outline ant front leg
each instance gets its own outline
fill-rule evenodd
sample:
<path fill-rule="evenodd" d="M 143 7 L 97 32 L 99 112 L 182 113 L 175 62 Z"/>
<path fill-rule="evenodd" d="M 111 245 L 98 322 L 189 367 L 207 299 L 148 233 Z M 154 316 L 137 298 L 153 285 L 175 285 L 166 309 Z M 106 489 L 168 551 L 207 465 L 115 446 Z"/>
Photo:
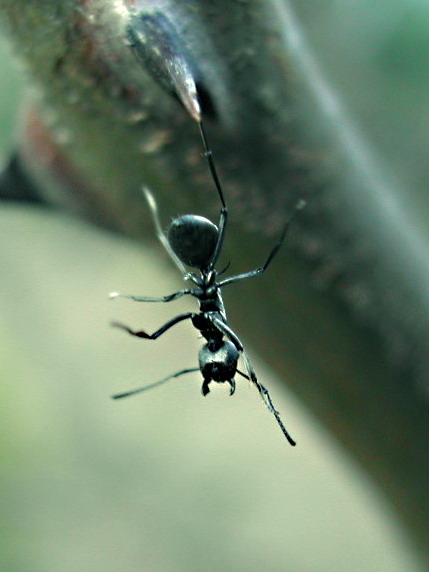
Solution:
<path fill-rule="evenodd" d="M 284 425 L 281 419 L 280 414 L 276 408 L 275 408 L 270 395 L 266 387 L 263 385 L 255 378 L 253 381 L 257 387 L 260 394 L 264 402 L 269 410 L 274 416 L 284 435 L 288 441 L 291 446 L 295 446 L 296 444 L 295 440 L 291 436 Z"/>
<path fill-rule="evenodd" d="M 220 181 L 213 158 L 213 154 L 207 140 L 203 124 L 200 120 L 199 125 L 200 134 L 203 142 L 204 154 L 207 160 L 208 166 L 222 205 L 218 229 L 218 237 L 215 249 L 211 261 L 210 260 L 212 267 L 214 267 L 220 254 L 225 233 L 228 216 L 228 210 L 224 196 L 223 190 Z"/>
<path fill-rule="evenodd" d="M 268 409 L 274 416 L 278 424 L 287 440 L 291 446 L 296 446 L 296 442 L 291 436 L 283 423 L 279 411 L 275 407 L 272 400 L 268 390 L 265 386 L 258 381 L 256 375 L 250 362 L 246 354 L 243 352 L 243 358 L 246 365 L 249 375 L 245 374 L 239 370 L 236 372 L 246 379 L 253 382 L 257 388 L 260 395 L 264 403 Z"/>
<path fill-rule="evenodd" d="M 218 236 L 216 245 L 211 261 L 212 268 L 215 266 L 220 254 L 222 247 L 225 234 L 226 227 L 228 215 L 227 207 L 224 206 L 221 210 L 218 231 Z"/>
<path fill-rule="evenodd" d="M 241 354 L 247 371 L 247 375 L 239 370 L 236 371 L 243 377 L 254 383 L 264 403 L 268 409 L 274 416 L 283 433 L 290 445 L 295 446 L 296 443 L 287 430 L 281 419 L 280 414 L 274 405 L 270 395 L 266 387 L 259 382 L 257 378 L 256 373 L 245 351 L 242 343 L 236 334 L 221 320 L 215 316 L 209 316 L 212 322 L 235 346 Z"/>
<path fill-rule="evenodd" d="M 136 331 L 131 329 L 127 326 L 117 322 L 113 322 L 111 325 L 114 327 L 121 329 L 133 336 L 144 339 L 155 340 L 172 327 L 178 323 L 187 319 L 192 319 L 196 314 L 189 312 L 177 316 L 166 323 L 153 333 L 149 334 L 143 330 Z"/>

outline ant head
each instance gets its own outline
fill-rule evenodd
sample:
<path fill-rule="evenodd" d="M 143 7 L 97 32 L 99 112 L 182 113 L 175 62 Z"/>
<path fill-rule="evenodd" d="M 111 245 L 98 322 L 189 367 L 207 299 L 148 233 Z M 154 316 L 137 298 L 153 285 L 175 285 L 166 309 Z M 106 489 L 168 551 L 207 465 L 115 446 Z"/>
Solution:
<path fill-rule="evenodd" d="M 199 354 L 199 364 L 200 370 L 205 380 L 212 380 L 221 383 L 232 379 L 237 371 L 237 364 L 239 357 L 239 353 L 235 346 L 230 342 L 222 339 L 214 350 L 210 343 L 204 344 L 201 348 Z"/>
<path fill-rule="evenodd" d="M 218 230 L 217 226 L 207 219 L 197 215 L 190 214 L 183 215 L 173 220 L 168 230 L 167 235 L 168 241 L 172 250 L 183 264 L 201 270 L 207 269 L 211 263 L 218 239 Z"/>

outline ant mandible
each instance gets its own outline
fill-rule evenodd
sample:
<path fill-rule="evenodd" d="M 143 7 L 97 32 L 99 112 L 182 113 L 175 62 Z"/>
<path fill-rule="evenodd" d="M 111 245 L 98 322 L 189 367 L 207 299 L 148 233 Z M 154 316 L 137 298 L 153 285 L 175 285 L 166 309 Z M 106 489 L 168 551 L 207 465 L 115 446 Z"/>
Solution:
<path fill-rule="evenodd" d="M 297 445 L 286 429 L 274 405 L 267 389 L 258 380 L 256 374 L 240 340 L 228 324 L 221 293 L 223 287 L 232 283 L 258 276 L 264 273 L 281 247 L 296 212 L 304 206 L 305 202 L 301 200 L 297 203 L 291 217 L 287 220 L 279 239 L 270 252 L 264 264 L 260 267 L 250 271 L 217 281 L 218 276 L 226 270 L 220 272 L 215 269 L 221 250 L 225 234 L 228 212 L 224 195 L 202 123 L 198 123 L 208 166 L 222 205 L 218 227 L 209 220 L 201 216 L 190 214 L 180 216 L 173 220 L 166 234 L 162 230 L 156 203 L 152 194 L 146 187 L 143 190 L 152 214 L 158 238 L 165 249 L 181 272 L 184 279 L 193 283 L 197 287 L 184 289 L 162 297 L 153 297 L 126 295 L 115 292 L 110 294 L 110 298 L 123 297 L 139 302 L 170 302 L 188 294 L 196 298 L 199 304 L 199 312 L 188 312 L 178 315 L 167 322 L 151 334 L 143 330 L 135 331 L 120 323 L 114 322 L 113 326 L 121 329 L 136 337 L 149 340 L 155 340 L 179 322 L 190 319 L 194 327 L 199 331 L 206 341 L 199 351 L 199 367 L 183 369 L 155 383 L 126 392 L 114 395 L 114 399 L 124 398 L 147 390 L 190 372 L 200 371 L 203 377 L 202 392 L 204 396 L 208 394 L 210 381 L 230 384 L 230 396 L 234 393 L 236 385 L 234 377 L 237 373 L 254 384 L 268 409 L 275 417 L 285 437 L 292 446 Z M 238 369 L 237 364 L 241 355 L 247 374 Z M 185 266 L 198 270 L 199 274 L 187 270 Z"/>

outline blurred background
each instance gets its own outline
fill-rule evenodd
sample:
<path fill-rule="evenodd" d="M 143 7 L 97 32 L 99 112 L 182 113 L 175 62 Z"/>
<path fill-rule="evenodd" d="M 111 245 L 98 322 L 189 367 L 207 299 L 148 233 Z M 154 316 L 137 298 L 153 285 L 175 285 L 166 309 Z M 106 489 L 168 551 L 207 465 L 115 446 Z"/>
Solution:
<path fill-rule="evenodd" d="M 144 395 L 115 403 L 109 395 L 157 380 L 177 370 L 196 365 L 199 339 L 188 323 L 180 325 L 154 343 L 136 340 L 108 326 L 112 319 L 151 330 L 194 303 L 188 299 L 165 305 L 135 304 L 126 300 L 108 301 L 108 292 L 117 291 L 143 295 L 163 295 L 181 288 L 181 278 L 163 251 L 153 243 L 142 245 L 94 227 L 59 211 L 3 202 L 0 211 L 1 254 L 0 337 L 1 398 L 0 433 L 2 460 L 0 569 L 10 572 L 182 572 L 255 571 L 332 572 L 415 572 L 422 570 L 388 506 L 358 467 L 332 440 L 248 347 L 261 381 L 267 386 L 298 446 L 292 450 L 253 389 L 243 380 L 232 399 L 225 388 L 218 385 L 205 400 L 200 394 L 201 376 L 192 373 Z M 352 55 L 356 43 L 368 49 L 368 61 L 376 52 L 381 58 L 364 69 L 382 79 L 375 87 L 362 71 L 341 84 L 370 138 L 382 148 L 382 157 L 393 164 L 404 146 L 427 147 L 427 60 L 429 52 L 429 10 L 424 2 L 390 2 L 376 15 L 363 0 L 347 4 L 357 14 L 345 17 L 343 3 L 297 2 L 297 13 L 305 22 L 314 48 L 332 37 L 328 29 L 341 27 Z M 25 101 L 24 80 L 4 40 L 1 44 L 1 156 L 4 163 L 18 140 L 20 110 Z M 420 62 L 403 60 L 403 85 L 396 83 L 393 96 L 388 74 L 400 45 L 421 56 Z M 419 226 L 427 230 L 425 197 L 409 194 L 407 207 L 415 210 Z M 384 38 L 377 28 L 377 50 L 358 32 L 360 19 L 369 37 L 377 16 L 383 19 Z M 422 122 L 411 130 L 405 110 L 417 107 L 422 109 Z M 370 98 L 382 98 L 392 95 L 384 115 L 375 114 Z M 339 59 L 323 63 L 340 83 L 343 78 Z M 399 167 L 394 176 L 412 176 Z M 246 341 L 246 332 L 237 332 Z"/>

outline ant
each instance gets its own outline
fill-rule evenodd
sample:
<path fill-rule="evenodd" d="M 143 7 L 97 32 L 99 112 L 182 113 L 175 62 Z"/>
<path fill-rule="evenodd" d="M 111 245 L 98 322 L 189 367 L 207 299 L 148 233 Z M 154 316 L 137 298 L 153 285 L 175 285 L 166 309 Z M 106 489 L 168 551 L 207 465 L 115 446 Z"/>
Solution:
<path fill-rule="evenodd" d="M 198 124 L 209 169 L 222 205 L 218 227 L 206 218 L 192 214 L 182 215 L 173 220 L 166 234 L 162 230 L 156 202 L 152 194 L 147 188 L 142 188 L 152 214 L 158 238 L 182 274 L 184 279 L 193 283 L 197 287 L 182 289 L 172 294 L 161 297 L 153 297 L 126 295 L 115 292 L 110 294 L 110 298 L 123 297 L 139 302 L 170 302 L 188 294 L 196 298 L 199 304 L 199 312 L 188 312 L 178 315 L 167 322 L 151 334 L 143 330 L 135 331 L 120 323 L 113 322 L 113 326 L 124 330 L 133 336 L 149 340 L 155 340 L 178 323 L 189 319 L 206 341 L 199 351 L 199 367 L 183 369 L 155 383 L 126 392 L 114 395 L 114 399 L 124 398 L 147 390 L 190 372 L 200 371 L 203 377 L 202 392 L 204 396 L 210 392 L 209 385 L 212 381 L 220 383 L 227 382 L 230 386 L 230 396 L 235 392 L 236 385 L 234 377 L 237 373 L 254 384 L 268 409 L 275 417 L 285 437 L 292 446 L 297 445 L 286 429 L 271 399 L 269 392 L 258 380 L 256 374 L 240 340 L 228 324 L 220 289 L 227 285 L 263 274 L 267 269 L 281 247 L 295 215 L 306 204 L 302 199 L 298 202 L 291 217 L 287 220 L 279 239 L 270 252 L 264 264 L 259 268 L 217 281 L 218 277 L 226 271 L 227 267 L 220 271 L 215 269 L 222 247 L 228 218 L 228 210 L 213 158 L 202 123 L 200 120 Z M 242 372 L 237 366 L 240 355 L 242 357 L 247 373 Z M 188 271 L 185 265 L 199 272 Z"/>

